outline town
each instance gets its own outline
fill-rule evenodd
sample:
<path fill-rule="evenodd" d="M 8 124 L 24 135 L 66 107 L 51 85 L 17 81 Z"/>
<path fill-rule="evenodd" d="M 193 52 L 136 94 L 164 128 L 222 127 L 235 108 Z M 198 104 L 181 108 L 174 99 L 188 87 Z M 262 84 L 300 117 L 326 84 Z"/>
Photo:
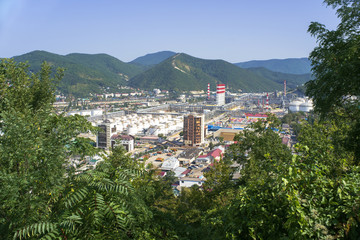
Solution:
<path fill-rule="evenodd" d="M 210 91 L 210 83 L 207 87 L 207 91 L 196 91 L 185 94 L 180 94 L 177 99 L 167 100 L 170 92 L 157 89 L 146 93 L 145 91 L 128 93 L 124 96 L 120 94 L 106 94 L 97 96 L 98 101 L 92 101 L 78 99 L 73 111 L 69 111 L 67 115 L 74 115 L 78 114 L 86 117 L 92 124 L 101 130 L 96 134 L 83 134 L 83 136 L 92 139 L 97 148 L 104 150 L 106 156 L 115 146 L 122 146 L 132 158 L 144 164 L 148 168 L 157 169 L 160 177 L 170 173 L 178 180 L 172 184 L 175 194 L 179 194 L 182 188 L 197 185 L 201 187 L 206 180 L 205 173 L 224 156 L 228 147 L 233 144 L 235 135 L 247 128 L 251 128 L 251 124 L 259 120 L 266 120 L 269 113 L 281 118 L 289 112 L 298 112 L 307 113 L 313 110 L 312 103 L 295 90 L 287 92 L 285 80 L 284 82 L 284 90 L 270 93 L 232 93 L 226 90 L 225 84 L 217 84 L 215 93 Z M 72 161 L 78 172 L 93 168 L 104 159 L 100 155 L 86 157 L 86 161 L 75 157 Z M 278 132 L 284 144 L 291 148 L 296 142 L 296 137 L 289 125 L 284 123 Z M 233 177 L 235 181 L 239 177 L 241 166 L 234 162 L 235 173 Z M 58 101 L 54 104 L 60 109 L 60 106 L 66 107 L 69 103 Z M 127 107 L 119 108 L 122 103 L 128 103 Z M 59 100 L 62 96 L 57 96 Z"/>

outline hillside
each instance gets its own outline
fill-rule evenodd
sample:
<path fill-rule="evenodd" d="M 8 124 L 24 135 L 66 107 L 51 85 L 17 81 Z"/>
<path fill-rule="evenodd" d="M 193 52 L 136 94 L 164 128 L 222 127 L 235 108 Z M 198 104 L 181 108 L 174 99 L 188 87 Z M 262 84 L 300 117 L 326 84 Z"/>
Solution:
<path fill-rule="evenodd" d="M 79 97 L 86 96 L 90 93 L 100 93 L 102 88 L 117 89 L 119 85 L 127 85 L 127 82 L 130 78 L 143 71 L 143 68 L 135 65 L 123 62 L 111 56 L 104 54 L 81 54 L 75 53 L 64 56 L 43 51 L 34 51 L 26 54 L 14 57 L 14 61 L 23 62 L 28 61 L 31 70 L 37 72 L 40 68 L 42 62 L 46 61 L 51 64 L 54 68 L 62 67 L 66 69 L 64 77 L 58 88 L 62 92 L 66 94 L 72 94 Z"/>
<path fill-rule="evenodd" d="M 207 82 L 211 84 L 211 89 L 215 91 L 215 83 L 222 83 L 226 84 L 228 89 L 235 91 L 240 90 L 246 92 L 255 91 L 253 92 L 281 89 L 281 85 L 275 82 L 253 73 L 245 69 L 240 68 L 232 64 L 222 60 L 206 60 L 197 58 L 181 53 L 169 58 L 150 69 L 130 79 L 129 84 L 134 87 L 149 89 L 158 88 L 170 90 L 183 90 L 187 91 L 192 90 L 205 90 L 207 86 Z"/>
<path fill-rule="evenodd" d="M 309 59 L 305 58 L 290 58 L 286 59 L 282 59 L 260 60 L 256 60 L 244 62 L 236 63 L 234 64 L 242 68 L 254 68 L 263 67 L 269 70 L 276 72 L 295 74 L 307 74 L 311 73 L 311 63 Z"/>
<path fill-rule="evenodd" d="M 287 87 L 290 88 L 295 88 L 298 86 L 300 86 L 305 83 L 311 79 L 311 74 L 291 74 L 278 72 L 274 72 L 262 67 L 258 68 L 250 68 L 246 69 L 258 75 L 273 81 L 282 85 L 285 79 L 287 82 Z"/>
<path fill-rule="evenodd" d="M 155 65 L 165 60 L 170 57 L 174 56 L 177 53 L 170 51 L 162 51 L 160 52 L 159 52 L 148 54 L 145 55 L 137 58 L 130 62 L 131 63 L 139 65 L 148 66 Z"/>

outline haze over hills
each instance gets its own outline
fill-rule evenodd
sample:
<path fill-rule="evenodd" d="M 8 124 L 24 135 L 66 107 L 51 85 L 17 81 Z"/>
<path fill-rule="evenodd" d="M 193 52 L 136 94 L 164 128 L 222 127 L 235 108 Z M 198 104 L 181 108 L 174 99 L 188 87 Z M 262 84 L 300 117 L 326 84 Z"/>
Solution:
<path fill-rule="evenodd" d="M 277 89 L 281 86 L 277 83 L 245 69 L 240 68 L 232 64 L 222 60 L 207 60 L 196 58 L 186 54 L 182 53 L 169 58 L 150 69 L 132 78 L 129 82 L 130 85 L 134 87 L 148 89 L 158 88 L 170 90 L 204 90 L 209 82 L 212 87 L 215 91 L 215 83 L 222 83 L 226 84 L 228 89 L 246 91 L 268 91 Z"/>
<path fill-rule="evenodd" d="M 37 72 L 40 68 L 43 61 L 50 63 L 54 68 L 61 67 L 66 69 L 64 77 L 58 88 L 62 93 L 69 94 L 79 97 L 88 96 L 89 93 L 103 93 L 105 88 L 112 92 L 119 92 L 119 86 L 132 86 L 137 88 L 148 89 L 160 88 L 161 89 L 185 91 L 192 90 L 205 90 L 208 82 L 211 84 L 211 89 L 215 90 L 216 83 L 223 83 L 227 85 L 227 89 L 234 91 L 240 90 L 247 92 L 272 91 L 282 89 L 283 80 L 287 80 L 288 87 L 295 87 L 304 83 L 310 79 L 310 74 L 297 75 L 274 72 L 264 68 L 252 68 L 244 69 L 228 62 L 221 60 L 207 60 L 194 57 L 183 53 L 179 54 L 170 51 L 166 51 L 150 54 L 137 58 L 129 63 L 124 62 L 106 54 L 86 54 L 74 53 L 66 55 L 60 55 L 44 51 L 34 51 L 29 53 L 14 57 L 14 61 L 23 62 L 28 61 L 30 66 L 30 70 Z"/>
<path fill-rule="evenodd" d="M 309 59 L 307 58 L 290 58 L 286 59 L 282 59 L 260 60 L 256 60 L 236 63 L 234 64 L 242 68 L 254 68 L 263 67 L 269 70 L 276 72 L 288 73 L 293 74 L 306 74 L 311 73 L 311 63 Z"/>

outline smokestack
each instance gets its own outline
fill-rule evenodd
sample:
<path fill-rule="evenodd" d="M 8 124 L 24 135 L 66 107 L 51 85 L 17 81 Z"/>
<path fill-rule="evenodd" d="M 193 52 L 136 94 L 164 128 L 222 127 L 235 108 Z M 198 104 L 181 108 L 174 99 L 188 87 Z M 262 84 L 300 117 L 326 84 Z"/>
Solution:
<path fill-rule="evenodd" d="M 284 97 L 286 97 L 286 80 L 284 80 Z"/>
<path fill-rule="evenodd" d="M 268 94 L 267 92 L 266 103 L 266 111 L 270 110 L 269 109 L 269 99 Z"/>
<path fill-rule="evenodd" d="M 225 84 L 217 84 L 217 90 L 216 95 L 217 105 L 220 106 L 224 105 L 225 103 Z"/>
<path fill-rule="evenodd" d="M 208 83 L 207 96 L 208 100 L 210 100 L 210 83 Z"/>

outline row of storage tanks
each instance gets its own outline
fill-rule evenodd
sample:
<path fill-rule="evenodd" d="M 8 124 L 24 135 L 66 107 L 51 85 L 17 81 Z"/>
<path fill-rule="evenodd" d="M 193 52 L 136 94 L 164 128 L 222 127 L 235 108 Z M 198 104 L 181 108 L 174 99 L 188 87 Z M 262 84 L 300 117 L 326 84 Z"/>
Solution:
<path fill-rule="evenodd" d="M 298 112 L 300 111 L 305 112 L 309 112 L 313 110 L 313 102 L 311 100 L 304 98 L 299 98 L 295 100 L 290 102 L 289 105 L 289 110 L 292 112 Z"/>
<path fill-rule="evenodd" d="M 74 115 L 89 116 L 93 117 L 95 116 L 99 116 L 103 114 L 103 110 L 101 109 L 94 109 L 92 110 L 87 110 L 73 111 L 68 113 L 69 116 Z"/>
<path fill-rule="evenodd" d="M 145 131 L 147 135 L 155 135 L 162 134 L 166 135 L 174 131 L 179 130 L 183 128 L 183 117 L 179 116 L 167 115 L 168 114 L 160 115 L 131 114 L 123 116 L 115 117 L 108 119 L 110 122 L 110 128 L 113 129 L 112 133 L 121 133 L 129 135 L 133 135 L 144 134 Z M 93 125 L 97 125 L 102 124 L 103 120 L 100 120 L 93 122 Z"/>

